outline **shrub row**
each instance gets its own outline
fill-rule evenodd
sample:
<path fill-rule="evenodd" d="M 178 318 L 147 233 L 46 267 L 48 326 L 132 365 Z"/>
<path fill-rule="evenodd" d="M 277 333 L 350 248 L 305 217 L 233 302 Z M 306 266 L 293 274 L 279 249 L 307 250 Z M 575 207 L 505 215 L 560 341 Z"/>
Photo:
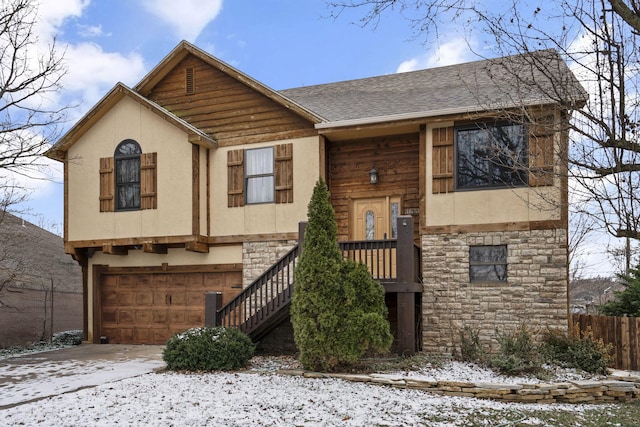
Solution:
<path fill-rule="evenodd" d="M 460 352 L 455 356 L 460 360 L 488 366 L 508 375 L 527 374 L 532 374 L 536 375 L 542 373 L 545 364 L 552 364 L 598 374 L 606 374 L 607 369 L 613 360 L 611 355 L 612 345 L 605 345 L 601 339 L 596 340 L 590 330 L 583 332 L 577 330 L 570 336 L 560 331 L 549 329 L 542 333 L 540 344 L 536 343 L 533 333 L 525 325 L 521 325 L 513 331 L 506 333 L 496 332 L 496 340 L 500 346 L 499 351 L 490 355 L 481 345 L 478 332 L 466 326 L 460 333 Z"/>

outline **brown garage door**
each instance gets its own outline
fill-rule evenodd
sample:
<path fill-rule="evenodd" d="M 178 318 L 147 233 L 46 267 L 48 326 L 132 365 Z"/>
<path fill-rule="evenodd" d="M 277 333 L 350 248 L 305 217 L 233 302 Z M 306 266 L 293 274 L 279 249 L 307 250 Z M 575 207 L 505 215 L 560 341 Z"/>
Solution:
<path fill-rule="evenodd" d="M 223 302 L 225 303 L 239 293 L 242 281 L 241 272 L 199 272 L 195 273 L 101 274 L 100 289 L 100 308 L 101 316 L 98 337 L 107 336 L 110 343 L 137 344 L 163 344 L 174 334 L 190 328 L 204 325 L 205 292 L 218 291 L 223 293 Z"/>

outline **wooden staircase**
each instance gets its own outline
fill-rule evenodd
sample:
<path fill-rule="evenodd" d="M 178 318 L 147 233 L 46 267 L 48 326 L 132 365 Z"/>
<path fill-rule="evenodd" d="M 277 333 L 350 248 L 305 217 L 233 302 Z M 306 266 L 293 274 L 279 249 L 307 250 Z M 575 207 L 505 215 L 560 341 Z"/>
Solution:
<path fill-rule="evenodd" d="M 343 242 L 338 242 L 343 258 L 366 264 L 374 279 L 381 282 L 387 293 L 395 293 L 408 299 L 403 305 L 402 319 L 398 318 L 398 322 L 403 324 L 403 329 L 397 331 L 401 337 L 400 349 L 402 353 L 414 352 L 417 347 L 418 336 L 415 326 L 415 316 L 410 299 L 422 292 L 420 268 L 420 248 L 413 244 L 412 226 L 404 236 L 400 235 L 398 239 Z M 225 306 L 215 310 L 215 326 L 236 327 L 251 337 L 254 342 L 258 342 L 289 316 L 291 302 L 294 289 L 294 274 L 296 263 L 301 251 L 302 240 Z M 304 236 L 304 224 L 299 235 Z M 406 336 L 402 342 L 402 335 Z"/>

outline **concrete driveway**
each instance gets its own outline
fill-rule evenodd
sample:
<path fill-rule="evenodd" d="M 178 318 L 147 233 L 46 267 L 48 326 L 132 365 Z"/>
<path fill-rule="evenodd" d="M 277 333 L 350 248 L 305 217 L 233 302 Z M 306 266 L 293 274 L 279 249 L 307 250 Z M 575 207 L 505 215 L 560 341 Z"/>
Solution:
<path fill-rule="evenodd" d="M 155 345 L 84 344 L 78 346 L 57 350 L 8 358 L 0 361 L 0 409 L 14 406 L 53 396 L 149 373 L 162 369 L 165 365 L 162 359 L 162 351 L 165 346 Z"/>

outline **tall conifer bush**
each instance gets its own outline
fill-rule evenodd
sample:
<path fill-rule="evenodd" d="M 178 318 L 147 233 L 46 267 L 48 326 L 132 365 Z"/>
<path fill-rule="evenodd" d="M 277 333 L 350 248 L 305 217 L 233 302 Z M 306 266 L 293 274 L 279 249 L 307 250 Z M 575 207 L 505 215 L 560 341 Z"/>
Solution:
<path fill-rule="evenodd" d="M 393 338 L 390 332 L 382 285 L 372 279 L 365 266 L 343 260 L 337 242 L 337 228 L 334 211 L 329 201 L 329 192 L 324 181 L 318 180 L 308 207 L 308 222 L 301 254 L 295 272 L 295 290 L 292 301 L 291 314 L 295 341 L 300 353 L 300 361 L 306 369 L 331 371 L 339 366 L 353 364 L 368 351 L 385 352 L 390 348 Z"/>

